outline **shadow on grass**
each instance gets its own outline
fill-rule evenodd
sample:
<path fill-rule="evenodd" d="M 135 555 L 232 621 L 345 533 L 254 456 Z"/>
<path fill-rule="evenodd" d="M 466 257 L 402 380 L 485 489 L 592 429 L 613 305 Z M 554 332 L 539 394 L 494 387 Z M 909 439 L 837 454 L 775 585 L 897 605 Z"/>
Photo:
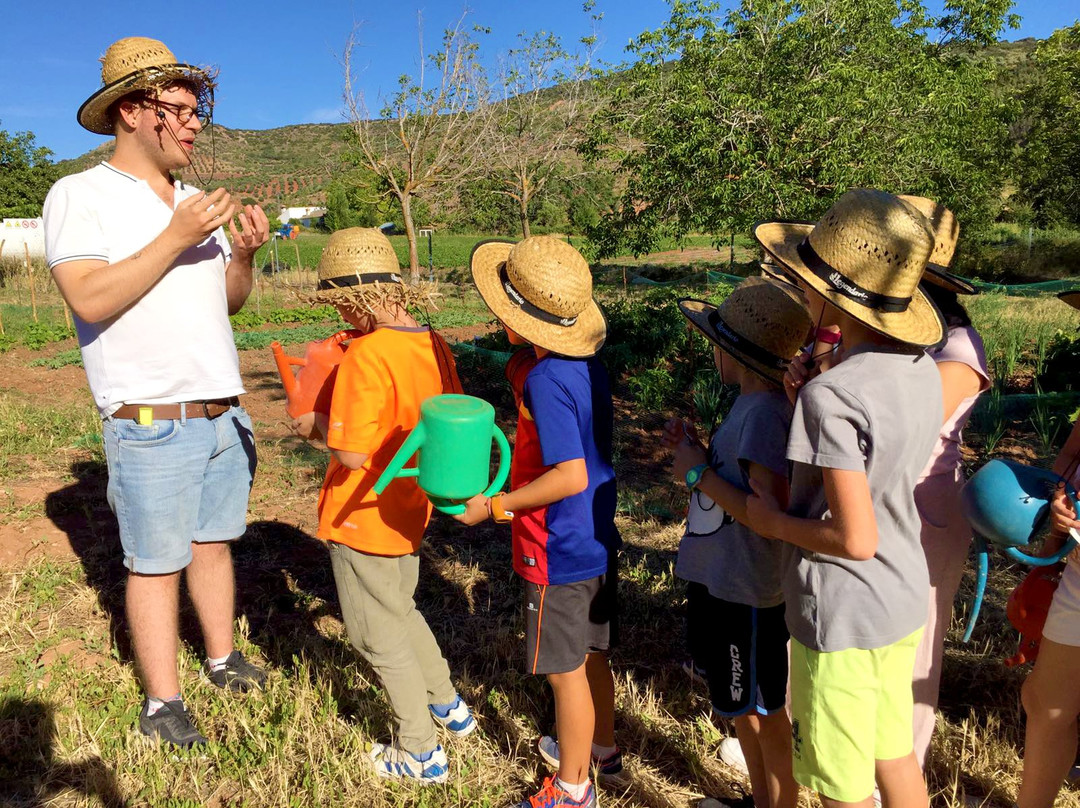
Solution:
<path fill-rule="evenodd" d="M 55 804 L 55 799 L 65 792 L 74 791 L 87 797 L 95 797 L 107 808 L 118 808 L 126 804 L 117 786 L 114 773 L 98 756 L 90 757 L 76 763 L 64 763 L 54 759 L 54 748 L 56 731 L 53 708 L 44 702 L 34 699 L 8 698 L 0 700 L 0 804 L 30 808 Z"/>
<path fill-rule="evenodd" d="M 124 598 L 126 575 L 117 522 L 108 505 L 106 495 L 108 476 L 106 463 L 102 460 L 73 462 L 70 473 L 77 479 L 71 485 L 47 495 L 45 502 L 46 514 L 55 525 L 66 533 L 71 547 L 81 561 L 88 583 L 97 595 L 100 606 L 109 619 L 110 635 L 122 659 L 131 660 L 131 648 L 124 612 Z"/>

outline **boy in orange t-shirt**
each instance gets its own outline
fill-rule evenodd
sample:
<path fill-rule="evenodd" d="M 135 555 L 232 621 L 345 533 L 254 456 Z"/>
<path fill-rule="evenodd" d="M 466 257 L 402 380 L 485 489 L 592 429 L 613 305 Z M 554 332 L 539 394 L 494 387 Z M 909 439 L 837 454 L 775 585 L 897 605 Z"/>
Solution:
<path fill-rule="evenodd" d="M 408 315 L 408 306 L 430 297 L 431 287 L 402 284 L 395 254 L 387 238 L 376 229 L 352 228 L 333 233 L 319 263 L 319 289 L 313 300 L 335 305 L 345 320 L 366 334 L 352 341 L 337 371 L 329 417 L 313 413 L 292 422 L 293 431 L 306 439 L 324 435 L 332 456 L 319 498 L 319 537 L 328 541 L 334 576 L 350 641 L 376 671 L 398 722 L 395 742 L 375 745 L 370 756 L 380 777 L 409 777 L 424 782 L 444 782 L 450 775 L 446 755 L 437 738 L 436 723 L 460 738 L 475 730 L 476 722 L 450 680 L 449 668 L 425 620 L 413 601 L 419 571 L 419 548 L 432 508 L 413 477 L 394 480 L 380 497 L 371 488 L 418 421 L 421 401 L 437 394 L 461 391 L 452 355 L 443 339 Z"/>

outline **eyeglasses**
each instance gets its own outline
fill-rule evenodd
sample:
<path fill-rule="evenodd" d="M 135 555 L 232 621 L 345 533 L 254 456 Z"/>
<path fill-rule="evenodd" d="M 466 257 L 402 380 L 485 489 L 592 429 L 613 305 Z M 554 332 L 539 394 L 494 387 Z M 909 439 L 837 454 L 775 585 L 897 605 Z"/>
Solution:
<path fill-rule="evenodd" d="M 212 114 L 204 108 L 193 108 L 187 105 L 178 105 L 153 99 L 146 102 L 150 106 L 166 109 L 173 113 L 179 124 L 186 124 L 194 116 L 198 118 L 199 122 L 205 124 Z"/>

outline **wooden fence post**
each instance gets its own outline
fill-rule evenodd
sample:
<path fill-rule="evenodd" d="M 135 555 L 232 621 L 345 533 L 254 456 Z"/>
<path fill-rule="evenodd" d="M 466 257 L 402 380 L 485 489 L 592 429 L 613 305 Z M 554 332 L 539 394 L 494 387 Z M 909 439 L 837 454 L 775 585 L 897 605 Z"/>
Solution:
<path fill-rule="evenodd" d="M 36 292 L 34 287 L 33 270 L 29 252 L 28 244 L 24 241 L 25 260 L 30 288 L 33 320 L 36 324 L 38 321 L 38 316 L 36 306 Z"/>
<path fill-rule="evenodd" d="M 303 286 L 302 267 L 298 243 L 294 241 L 294 247 L 296 255 L 297 270 L 298 284 L 298 288 L 302 290 Z"/>

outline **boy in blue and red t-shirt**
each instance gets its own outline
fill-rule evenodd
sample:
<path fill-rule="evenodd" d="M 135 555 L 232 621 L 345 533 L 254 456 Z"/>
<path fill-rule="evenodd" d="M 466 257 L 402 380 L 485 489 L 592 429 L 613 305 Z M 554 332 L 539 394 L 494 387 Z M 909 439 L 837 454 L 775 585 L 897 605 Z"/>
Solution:
<path fill-rule="evenodd" d="M 621 756 L 614 739 L 614 683 L 606 654 L 615 640 L 618 534 L 613 523 L 617 496 L 611 459 L 613 411 L 607 373 L 595 356 L 606 336 L 606 321 L 591 295 L 591 273 L 586 261 L 573 247 L 557 239 L 539 235 L 516 244 L 489 240 L 474 247 L 471 259 L 473 279 L 486 304 L 499 319 L 512 344 L 531 345 L 535 358 L 518 353 L 507 369 L 518 400 L 518 426 L 509 493 L 471 499 L 459 520 L 471 526 L 488 518 L 512 524 L 514 570 L 525 580 L 526 654 L 530 672 L 546 675 L 555 695 L 558 740 L 547 735 L 540 740 L 540 753 L 559 773 L 547 779 L 539 793 L 519 804 L 519 808 L 596 807 L 596 795 L 589 778 L 590 764 L 597 766 L 601 784 L 619 785 L 625 782 Z"/>

